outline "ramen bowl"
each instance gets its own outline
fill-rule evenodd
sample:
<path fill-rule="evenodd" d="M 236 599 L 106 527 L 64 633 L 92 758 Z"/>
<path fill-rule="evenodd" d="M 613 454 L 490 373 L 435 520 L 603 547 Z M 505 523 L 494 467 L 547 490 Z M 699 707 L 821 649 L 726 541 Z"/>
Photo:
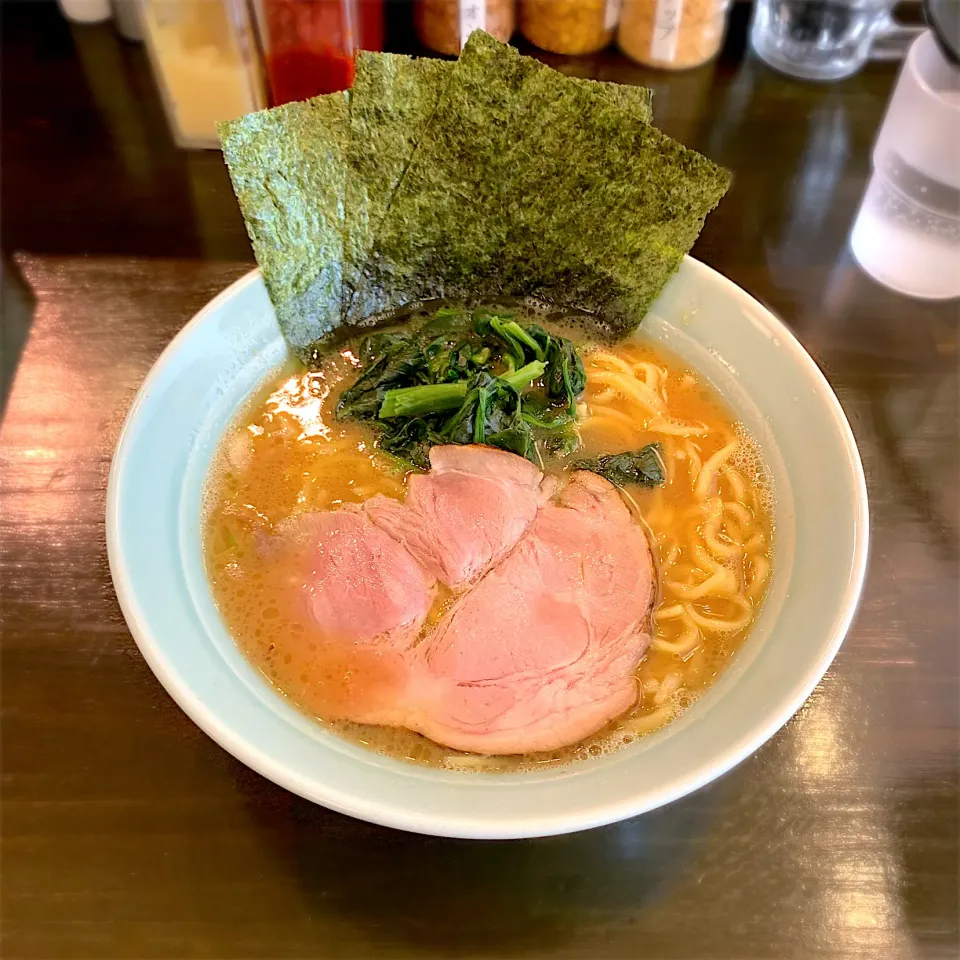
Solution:
<path fill-rule="evenodd" d="M 257 385 L 288 358 L 261 276 L 254 270 L 207 304 L 170 344 L 143 383 L 124 425 L 108 484 L 107 537 L 111 571 L 124 616 L 144 657 L 171 696 L 198 725 L 236 758 L 283 787 L 333 810 L 399 829 L 452 837 L 502 839 L 550 835 L 594 827 L 643 813 L 692 792 L 727 771 L 763 744 L 792 716 L 827 670 L 854 616 L 867 564 L 868 508 L 862 468 L 850 427 L 826 379 L 783 323 L 735 284 L 688 257 L 643 322 L 643 336 L 661 342 L 709 381 L 757 441 L 769 470 L 774 494 L 775 556 L 767 597 L 745 643 L 715 683 L 670 724 L 612 753 L 543 771 L 502 774 L 431 769 L 367 751 L 308 718 L 277 693 L 237 648 L 218 614 L 204 570 L 200 517 L 206 478 L 221 437 Z M 811 471 L 809 451 L 816 447 L 819 468 Z"/>

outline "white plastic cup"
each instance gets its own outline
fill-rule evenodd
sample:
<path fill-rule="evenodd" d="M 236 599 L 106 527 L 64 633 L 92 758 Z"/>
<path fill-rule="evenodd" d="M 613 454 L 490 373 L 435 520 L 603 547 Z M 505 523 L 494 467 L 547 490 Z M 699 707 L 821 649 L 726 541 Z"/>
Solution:
<path fill-rule="evenodd" d="M 852 252 L 865 272 L 884 285 L 914 298 L 943 300 L 960 297 L 960 71 L 944 58 L 931 32 L 927 31 L 911 45 L 889 104 L 873 152 L 873 171 L 850 237 Z"/>

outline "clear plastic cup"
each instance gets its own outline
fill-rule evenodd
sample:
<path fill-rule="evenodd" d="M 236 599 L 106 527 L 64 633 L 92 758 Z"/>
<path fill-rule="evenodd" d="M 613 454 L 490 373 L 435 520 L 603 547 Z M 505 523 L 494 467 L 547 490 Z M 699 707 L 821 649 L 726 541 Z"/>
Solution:
<path fill-rule="evenodd" d="M 908 52 L 873 150 L 873 172 L 850 236 L 851 249 L 862 268 L 877 281 L 904 294 L 923 299 L 947 299 L 960 297 L 960 70 L 945 59 L 931 32 L 927 31 L 915 41 Z"/>

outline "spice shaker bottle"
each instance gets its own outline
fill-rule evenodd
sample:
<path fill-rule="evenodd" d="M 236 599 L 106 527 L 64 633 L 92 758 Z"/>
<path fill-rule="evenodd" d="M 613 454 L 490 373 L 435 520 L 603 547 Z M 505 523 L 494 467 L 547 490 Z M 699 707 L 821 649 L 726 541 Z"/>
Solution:
<path fill-rule="evenodd" d="M 216 125 L 220 121 L 233 119 L 266 106 L 253 28 L 244 0 L 142 0 L 143 26 L 148 53 L 174 139 L 182 147 L 219 147 Z"/>
<path fill-rule="evenodd" d="M 605 47 L 611 42 L 620 14 L 621 0 L 520 0 L 519 23 L 522 34 L 529 42 L 546 51 L 567 55 L 581 55 L 595 52 Z"/>
<path fill-rule="evenodd" d="M 618 44 L 623 52 L 633 59 L 643 64 L 664 69 L 685 69 L 701 65 L 716 55 L 721 47 L 724 37 L 729 0 L 623 0 L 618 36 Z"/>
<path fill-rule="evenodd" d="M 354 80 L 354 54 L 357 49 L 380 50 L 383 45 L 383 0 L 256 0 L 256 13 L 266 68 L 271 104 L 276 105 L 348 89 Z"/>
<path fill-rule="evenodd" d="M 458 54 L 471 33 L 480 28 L 503 42 L 507 42 L 513 34 L 515 26 L 515 0 L 417 0 L 415 11 L 415 25 L 420 42 L 436 52 L 452 55 Z"/>
<path fill-rule="evenodd" d="M 75 23 L 86 23 L 90 24 L 104 22 L 111 17 L 110 0 L 58 0 L 58 6 L 65 19 Z"/>
<path fill-rule="evenodd" d="M 111 6 L 113 14 L 114 25 L 120 35 L 126 40 L 133 42 L 142 42 L 143 38 L 142 12 L 138 0 L 111 0 Z"/>

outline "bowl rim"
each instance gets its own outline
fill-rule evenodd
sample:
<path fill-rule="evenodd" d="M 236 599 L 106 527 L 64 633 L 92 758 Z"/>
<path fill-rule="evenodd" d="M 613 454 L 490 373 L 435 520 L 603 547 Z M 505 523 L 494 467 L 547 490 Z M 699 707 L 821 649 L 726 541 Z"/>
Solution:
<path fill-rule="evenodd" d="M 524 823 L 511 824 L 509 818 L 471 817 L 430 820 L 392 807 L 388 798 L 376 803 L 309 780 L 249 742 L 218 717 L 177 673 L 142 612 L 132 582 L 124 565 L 120 529 L 120 499 L 133 425 L 152 388 L 174 362 L 181 346 L 207 318 L 241 291 L 261 278 L 259 268 L 252 268 L 205 304 L 176 334 L 151 367 L 135 395 L 118 436 L 108 477 L 106 505 L 106 540 L 110 572 L 124 619 L 145 661 L 168 694 L 198 727 L 233 757 L 281 787 L 331 810 L 384 826 L 428 835 L 481 839 L 515 839 L 573 832 L 612 823 L 648 812 L 690 794 L 727 773 L 762 746 L 798 711 L 830 667 L 856 615 L 866 576 L 869 551 L 869 507 L 865 475 L 854 435 L 842 406 L 822 371 L 787 325 L 761 302 L 716 270 L 688 255 L 683 264 L 742 306 L 760 314 L 828 408 L 837 427 L 851 470 L 856 500 L 852 562 L 832 634 L 792 698 L 786 699 L 753 728 L 752 733 L 698 764 L 687 774 L 659 787 L 638 789 L 636 796 L 588 807 L 577 814 L 546 815 L 535 832 Z"/>

